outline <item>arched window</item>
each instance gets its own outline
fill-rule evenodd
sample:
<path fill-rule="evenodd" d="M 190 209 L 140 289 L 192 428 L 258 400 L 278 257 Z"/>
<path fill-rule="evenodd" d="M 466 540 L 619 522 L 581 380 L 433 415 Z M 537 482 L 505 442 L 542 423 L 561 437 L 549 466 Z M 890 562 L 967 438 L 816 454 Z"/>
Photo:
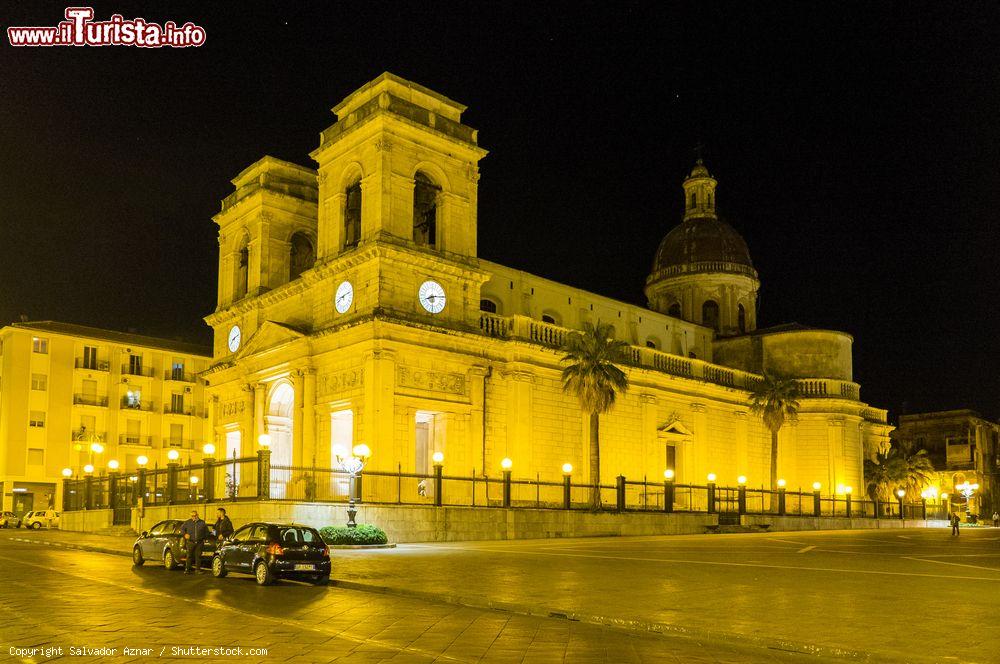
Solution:
<path fill-rule="evenodd" d="M 314 267 L 316 257 L 313 245 L 309 238 L 303 233 L 295 233 L 290 240 L 290 260 L 289 281 L 296 279 L 305 271 Z"/>
<path fill-rule="evenodd" d="M 660 343 L 658 339 L 654 337 L 648 337 L 645 343 L 646 347 L 654 349 L 660 349 Z"/>
<path fill-rule="evenodd" d="M 437 198 L 440 188 L 432 183 L 430 179 L 419 171 L 415 176 L 413 211 L 413 239 L 416 244 L 432 247 L 436 246 L 436 218 Z"/>
<path fill-rule="evenodd" d="M 361 230 L 361 211 L 362 201 L 361 182 L 359 179 L 346 189 L 345 196 L 344 225 L 344 250 L 357 246 L 360 240 Z"/>
<path fill-rule="evenodd" d="M 719 325 L 719 306 L 714 300 L 707 300 L 703 303 L 702 312 L 702 324 L 718 331 Z"/>
<path fill-rule="evenodd" d="M 689 207 L 693 210 L 696 206 L 696 194 L 692 193 L 690 197 L 690 202 Z"/>
<path fill-rule="evenodd" d="M 240 299 L 247 295 L 248 289 L 249 265 L 249 249 L 248 247 L 249 239 L 245 234 L 241 242 L 241 247 L 238 253 L 237 266 L 235 278 L 234 291 L 235 299 Z"/>
<path fill-rule="evenodd" d="M 480 299 L 480 310 L 484 312 L 491 313 L 497 313 L 498 309 L 497 305 L 494 301 L 487 299 Z"/>
<path fill-rule="evenodd" d="M 680 304 L 675 302 L 668 308 L 668 315 L 674 317 L 681 318 L 681 308 Z"/>
<path fill-rule="evenodd" d="M 541 318 L 543 323 L 544 322 L 550 324 L 556 324 L 556 320 L 555 317 L 549 314 L 543 314 Z"/>
<path fill-rule="evenodd" d="M 746 312 L 743 304 L 738 304 L 738 328 L 740 333 L 746 333 Z"/>

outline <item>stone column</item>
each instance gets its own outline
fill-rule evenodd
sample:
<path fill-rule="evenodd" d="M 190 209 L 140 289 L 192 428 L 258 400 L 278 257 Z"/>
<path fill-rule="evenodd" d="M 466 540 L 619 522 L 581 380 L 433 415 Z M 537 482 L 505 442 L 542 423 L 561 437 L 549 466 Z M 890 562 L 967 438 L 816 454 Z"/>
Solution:
<path fill-rule="evenodd" d="M 364 357 L 364 388 L 365 402 L 362 411 L 363 426 L 360 438 L 355 444 L 364 443 L 368 445 L 373 455 L 369 467 L 373 470 L 390 470 L 396 467 L 393 442 L 395 374 L 396 369 L 395 352 L 376 348 Z"/>
<path fill-rule="evenodd" d="M 265 410 L 266 384 L 256 382 L 253 386 L 253 429 L 249 448 L 244 447 L 244 452 L 257 449 L 257 442 L 260 435 L 266 433 Z"/>
<path fill-rule="evenodd" d="M 205 441 L 213 444 L 218 451 L 220 447 L 216 430 L 218 403 L 218 395 L 210 395 L 207 401 L 207 418 L 204 425 L 208 430 L 203 432 L 203 437 Z"/>
<path fill-rule="evenodd" d="M 748 455 L 748 441 L 749 437 L 748 428 L 748 415 L 746 411 L 737 411 L 733 414 L 736 418 L 735 436 L 736 450 L 735 460 L 737 477 L 740 474 L 748 476 L 748 483 L 752 484 L 768 484 L 769 478 L 755 478 L 749 466 Z"/>
<path fill-rule="evenodd" d="M 496 450 L 492 458 L 487 460 L 486 473 L 493 475 L 499 470 L 501 460 L 505 457 L 511 458 L 515 467 L 521 468 L 524 473 L 531 467 L 530 456 L 531 450 L 532 388 L 534 376 L 530 371 L 522 370 L 509 371 L 505 376 L 508 381 L 508 398 L 507 411 L 508 415 L 507 440 L 503 450 Z M 583 427 L 583 459 L 589 460 L 589 432 L 587 414 L 582 417 Z M 589 461 L 585 465 L 588 479 L 589 477 Z"/>
<path fill-rule="evenodd" d="M 844 428 L 844 423 L 843 419 L 830 418 L 828 422 L 828 463 L 826 485 L 823 489 L 827 492 L 831 494 L 835 492 L 836 486 L 842 473 L 842 459 Z"/>
<path fill-rule="evenodd" d="M 294 400 L 292 412 L 292 466 L 300 468 L 303 464 L 303 405 L 304 401 L 303 397 L 304 387 L 303 373 L 299 370 L 294 370 L 291 375 L 294 393 Z"/>
<path fill-rule="evenodd" d="M 311 467 L 316 459 L 317 442 L 315 406 L 316 382 L 316 373 L 312 367 L 303 369 L 303 387 L 302 436 L 303 452 L 302 465 Z"/>
<path fill-rule="evenodd" d="M 663 479 L 663 475 L 666 453 L 659 441 L 657 435 L 657 400 L 655 396 L 650 394 L 641 394 L 640 398 L 641 410 L 641 419 L 642 457 L 639 469 L 651 481 L 659 481 Z"/>
<path fill-rule="evenodd" d="M 487 415 L 487 407 L 484 397 L 484 388 L 490 379 L 490 367 L 474 366 L 469 368 L 470 412 L 468 438 L 473 447 L 469 452 L 468 458 L 474 467 L 478 467 L 480 472 L 486 469 L 487 445 L 485 419 Z"/>

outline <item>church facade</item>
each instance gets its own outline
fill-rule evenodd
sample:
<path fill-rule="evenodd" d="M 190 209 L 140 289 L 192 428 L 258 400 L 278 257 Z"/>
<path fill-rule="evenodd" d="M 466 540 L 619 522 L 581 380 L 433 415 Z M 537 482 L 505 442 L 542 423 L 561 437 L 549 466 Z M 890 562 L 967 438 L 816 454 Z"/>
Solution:
<path fill-rule="evenodd" d="M 615 336 L 631 344 L 623 365 L 631 386 L 601 422 L 602 483 L 613 483 L 615 475 L 658 481 L 672 468 L 679 483 L 704 484 L 709 473 L 731 486 L 741 474 L 754 486 L 768 485 L 770 433 L 748 409 L 749 390 L 765 370 L 801 380 L 800 414 L 780 431 L 779 474 L 791 488 L 820 482 L 824 494 L 862 486 L 863 457 L 888 444 L 886 412 L 863 403 L 852 375 L 851 337 L 845 333 L 792 326 L 756 329 L 758 276 L 742 237 L 716 215 L 715 180 L 700 160 L 684 183 L 684 216 L 659 246 L 645 289 L 649 307 L 631 305 L 477 258 L 477 189 L 480 160 L 486 155 L 475 130 L 462 123 L 463 106 L 435 92 L 387 73 L 358 89 L 333 109 L 338 121 L 322 132 L 312 169 L 265 156 L 238 175 L 215 220 L 219 228 L 218 307 L 205 321 L 214 329 L 213 366 L 205 372 L 218 457 L 254 455 L 262 434 L 269 435 L 273 466 L 336 468 L 336 450 L 363 443 L 371 449 L 368 469 L 429 474 L 435 452 L 443 453 L 446 474 L 498 476 L 502 458 L 511 459 L 513 476 L 560 480 L 567 462 L 581 481 L 588 476 L 588 421 L 575 398 L 562 392 L 560 349 L 569 331 L 598 320 L 614 324 Z"/>

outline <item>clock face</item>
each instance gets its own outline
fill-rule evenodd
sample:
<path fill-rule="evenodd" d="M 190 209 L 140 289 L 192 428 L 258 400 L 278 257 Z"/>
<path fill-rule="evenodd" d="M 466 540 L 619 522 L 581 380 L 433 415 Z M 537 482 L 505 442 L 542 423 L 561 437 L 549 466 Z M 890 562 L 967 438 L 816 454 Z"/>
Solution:
<path fill-rule="evenodd" d="M 336 291 L 334 303 L 337 312 L 343 314 L 349 310 L 353 301 L 354 290 L 352 284 L 348 281 L 343 281 L 338 287 Z"/>
<path fill-rule="evenodd" d="M 231 329 L 228 336 L 228 347 L 231 352 L 235 352 L 239 349 L 241 342 L 241 330 L 238 325 L 234 325 Z"/>
<path fill-rule="evenodd" d="M 427 311 L 433 314 L 439 313 L 444 309 L 446 302 L 445 292 L 442 286 L 438 283 L 429 279 L 423 283 L 420 287 L 418 295 L 420 303 Z"/>

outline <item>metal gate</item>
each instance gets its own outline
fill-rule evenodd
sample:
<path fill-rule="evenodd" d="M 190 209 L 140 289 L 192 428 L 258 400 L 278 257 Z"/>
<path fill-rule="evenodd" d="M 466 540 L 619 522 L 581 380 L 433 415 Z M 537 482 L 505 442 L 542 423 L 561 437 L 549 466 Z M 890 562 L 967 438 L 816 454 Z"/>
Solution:
<path fill-rule="evenodd" d="M 131 477 L 126 476 L 119 479 L 114 494 L 112 507 L 113 513 L 113 525 L 117 526 L 122 525 L 131 525 L 131 513 L 136 497 L 135 492 L 136 484 Z"/>

